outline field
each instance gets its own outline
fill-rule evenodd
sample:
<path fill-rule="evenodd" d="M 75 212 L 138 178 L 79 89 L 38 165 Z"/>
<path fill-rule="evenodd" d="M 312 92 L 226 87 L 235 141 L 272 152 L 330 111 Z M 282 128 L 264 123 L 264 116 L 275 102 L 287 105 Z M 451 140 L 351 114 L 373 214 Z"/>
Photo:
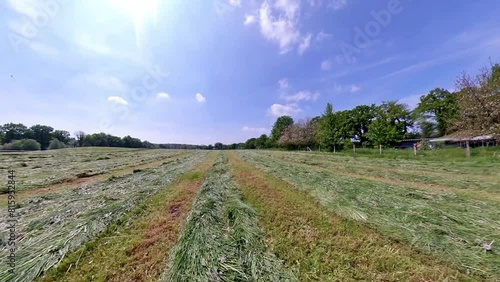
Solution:
<path fill-rule="evenodd" d="M 326 281 L 500 281 L 500 169 L 500 154 L 490 149 L 474 149 L 472 159 L 465 159 L 460 151 L 426 152 L 417 158 L 407 152 L 387 151 L 382 156 L 369 151 L 330 153 L 247 150 L 224 151 L 151 150 L 87 148 L 27 153 L 0 153 L 0 165 L 7 181 L 7 169 L 16 169 L 17 190 L 16 200 L 17 226 L 16 275 L 8 274 L 7 263 L 0 264 L 0 281 Z M 6 244 L 9 235 L 7 224 L 3 222 L 0 228 L 2 244 L 0 259 L 5 262 L 9 253 Z M 7 219 L 7 194 L 2 194 L 0 216 Z"/>

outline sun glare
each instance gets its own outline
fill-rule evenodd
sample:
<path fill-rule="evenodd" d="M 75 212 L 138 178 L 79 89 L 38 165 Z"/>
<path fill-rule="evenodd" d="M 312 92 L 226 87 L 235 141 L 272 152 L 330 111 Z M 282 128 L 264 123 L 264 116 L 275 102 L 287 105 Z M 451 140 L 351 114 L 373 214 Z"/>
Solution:
<path fill-rule="evenodd" d="M 120 10 L 132 16 L 136 23 L 143 23 L 147 20 L 156 20 L 156 16 L 158 0 L 110 0 L 112 4 Z"/>

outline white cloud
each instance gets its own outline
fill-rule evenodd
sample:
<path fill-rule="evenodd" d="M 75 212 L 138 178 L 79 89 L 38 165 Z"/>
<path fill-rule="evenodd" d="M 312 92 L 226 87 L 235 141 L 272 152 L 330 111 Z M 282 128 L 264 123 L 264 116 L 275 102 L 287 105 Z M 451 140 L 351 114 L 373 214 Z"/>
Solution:
<path fill-rule="evenodd" d="M 29 45 L 32 50 L 40 54 L 48 56 L 53 58 L 58 56 L 59 55 L 59 51 L 55 48 L 38 42 L 30 42 L 30 44 Z"/>
<path fill-rule="evenodd" d="M 354 93 L 359 91 L 360 89 L 361 91 L 361 87 L 355 84 L 349 85 L 345 85 L 335 84 L 335 91 L 338 92 L 347 92 Z"/>
<path fill-rule="evenodd" d="M 263 127 L 252 127 L 244 126 L 242 129 L 242 131 L 247 132 L 251 132 L 262 133 L 267 132 L 268 129 Z"/>
<path fill-rule="evenodd" d="M 280 80 L 279 79 L 278 83 L 280 87 L 281 90 L 284 90 L 289 88 L 289 82 L 287 78 L 284 78 Z"/>
<path fill-rule="evenodd" d="M 347 0 L 330 0 L 328 7 L 334 9 L 334 10 L 338 10 L 344 8 L 347 4 Z"/>
<path fill-rule="evenodd" d="M 169 94 L 164 92 L 161 92 L 157 94 L 157 98 L 162 99 L 170 99 L 170 95 Z"/>
<path fill-rule="evenodd" d="M 245 19 L 244 23 L 245 25 L 249 25 L 255 23 L 256 21 L 256 17 L 253 15 L 245 15 Z"/>
<path fill-rule="evenodd" d="M 301 55 L 310 47 L 311 37 L 312 39 L 312 34 L 310 33 L 305 37 L 303 38 L 301 43 L 300 44 L 298 49 L 298 53 Z"/>
<path fill-rule="evenodd" d="M 321 64 L 321 69 L 325 71 L 330 70 L 332 66 L 332 65 L 331 61 L 327 60 L 324 60 Z"/>
<path fill-rule="evenodd" d="M 280 116 L 287 115 L 291 116 L 298 113 L 302 112 L 302 109 L 299 108 L 297 104 L 288 104 L 284 105 L 280 104 L 273 104 L 268 110 L 268 114 L 278 117 Z"/>
<path fill-rule="evenodd" d="M 319 92 L 304 91 L 300 91 L 295 94 L 291 95 L 285 95 L 281 97 L 286 100 L 288 102 L 310 101 L 315 101 L 319 98 L 320 94 Z"/>
<path fill-rule="evenodd" d="M 296 44 L 300 41 L 301 37 L 297 27 L 298 17 L 298 13 L 300 6 L 300 2 L 295 0 L 277 0 L 275 7 L 280 16 L 276 17 L 272 16 L 273 9 L 266 0 L 264 1 L 259 11 L 259 22 L 262 35 L 268 40 L 278 43 L 280 48 L 280 53 L 286 53 Z"/>
<path fill-rule="evenodd" d="M 353 93 L 358 92 L 361 88 L 358 86 L 353 84 L 352 86 L 351 84 L 350 92 Z"/>
<path fill-rule="evenodd" d="M 241 0 L 229 0 L 229 4 L 232 6 L 239 7 L 241 7 Z"/>
<path fill-rule="evenodd" d="M 128 102 L 126 100 L 119 96 L 109 96 L 108 99 L 108 101 L 114 102 L 124 105 L 128 105 Z"/>
<path fill-rule="evenodd" d="M 316 40 L 320 42 L 324 40 L 325 40 L 329 39 L 333 37 L 333 34 L 326 33 L 322 31 L 320 31 L 316 36 Z"/>
<path fill-rule="evenodd" d="M 200 103 L 202 103 L 206 101 L 206 99 L 201 93 L 197 93 L 195 97 L 196 97 L 196 100 Z"/>

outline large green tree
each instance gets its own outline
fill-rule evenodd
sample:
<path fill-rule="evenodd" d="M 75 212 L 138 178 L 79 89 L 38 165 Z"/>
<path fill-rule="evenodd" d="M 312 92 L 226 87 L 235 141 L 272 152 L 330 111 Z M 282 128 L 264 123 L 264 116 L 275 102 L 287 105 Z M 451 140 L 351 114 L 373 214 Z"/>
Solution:
<path fill-rule="evenodd" d="M 457 96 L 455 93 L 451 93 L 447 90 L 440 88 L 432 89 L 427 95 L 420 96 L 420 102 L 415 110 L 416 118 L 418 119 L 423 133 L 425 128 L 428 132 L 429 127 L 428 123 L 432 121 L 436 123 L 436 128 L 440 136 L 442 136 L 450 133 L 451 126 L 453 121 L 457 116 L 458 111 L 457 102 Z"/>
<path fill-rule="evenodd" d="M 334 113 L 332 104 L 328 103 L 324 113 L 323 113 L 318 122 L 317 133 L 318 142 L 325 148 L 331 151 L 335 150 L 335 148 L 341 144 L 343 136 L 343 125 L 341 121 L 340 116 Z"/>
<path fill-rule="evenodd" d="M 9 143 L 14 140 L 20 140 L 27 137 L 25 136 L 26 132 L 28 129 L 24 124 L 18 123 L 19 124 L 11 123 L 7 123 L 2 126 L 3 136 L 2 144 L 5 143 Z"/>
<path fill-rule="evenodd" d="M 396 144 L 403 140 L 405 135 L 408 133 L 408 128 L 413 125 L 412 117 L 407 105 L 398 103 L 395 101 L 390 101 L 388 102 L 384 102 L 379 106 L 377 108 L 375 119 L 371 122 L 366 135 L 375 145 L 391 146 Z"/>
<path fill-rule="evenodd" d="M 294 121 L 292 117 L 288 116 L 279 116 L 273 126 L 271 133 L 271 138 L 274 143 L 276 143 L 280 139 L 283 134 L 284 130 L 289 126 L 294 124 Z"/>
<path fill-rule="evenodd" d="M 52 133 L 52 137 L 66 144 L 69 142 L 70 133 L 68 131 L 62 130 L 56 130 Z"/>
<path fill-rule="evenodd" d="M 375 104 L 370 105 L 360 105 L 349 111 L 348 124 L 347 122 L 346 128 L 349 132 L 351 136 L 359 140 L 362 147 L 368 143 L 369 139 L 366 134 L 367 134 L 370 125 L 376 116 L 377 112 L 377 108 Z"/>
<path fill-rule="evenodd" d="M 30 131 L 32 132 L 33 136 L 32 138 L 38 142 L 39 144 L 40 142 L 41 148 L 42 150 L 46 150 L 48 147 L 52 138 L 52 134 L 54 130 L 52 127 L 44 125 L 37 124 L 30 127 Z"/>
<path fill-rule="evenodd" d="M 267 148 L 268 144 L 269 144 L 268 140 L 268 136 L 266 134 L 262 134 L 259 138 L 256 139 L 256 147 L 260 149 L 264 149 Z"/>

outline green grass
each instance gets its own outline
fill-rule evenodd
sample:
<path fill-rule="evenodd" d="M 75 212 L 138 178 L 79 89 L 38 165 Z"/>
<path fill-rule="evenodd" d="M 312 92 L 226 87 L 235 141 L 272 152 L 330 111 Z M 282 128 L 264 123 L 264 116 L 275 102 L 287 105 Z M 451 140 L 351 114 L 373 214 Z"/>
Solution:
<path fill-rule="evenodd" d="M 324 206 L 340 216 L 362 222 L 389 238 L 402 241 L 424 252 L 435 255 L 464 271 L 493 280 L 500 278 L 500 251 L 494 247 L 492 251 L 486 251 L 483 245 L 492 241 L 500 242 L 500 211 L 497 200 L 492 197 L 478 197 L 480 192 L 497 195 L 500 186 L 495 186 L 500 177 L 498 173 L 487 173 L 495 169 L 489 164 L 485 164 L 485 180 L 482 181 L 485 191 L 481 191 L 481 186 L 475 188 L 474 197 L 469 194 L 454 190 L 446 190 L 434 189 L 431 182 L 425 189 L 418 189 L 411 180 L 402 178 L 396 183 L 388 183 L 384 181 L 391 178 L 392 173 L 377 174 L 385 170 L 393 170 L 395 161 L 369 158 L 358 159 L 342 156 L 323 155 L 318 157 L 312 154 L 300 153 L 276 152 L 247 152 L 240 152 L 244 159 L 275 176 L 288 182 L 312 196 Z M 460 173 L 456 174 L 445 170 L 446 166 L 444 161 L 439 167 L 436 163 L 423 163 L 419 161 L 399 160 L 396 165 L 404 164 L 409 171 L 413 167 L 423 173 L 429 164 L 433 172 L 449 176 L 438 181 L 446 182 L 453 178 L 461 178 Z M 351 166 L 355 173 L 349 174 L 339 173 L 339 167 L 346 163 L 363 164 L 373 164 L 376 178 L 367 179 L 363 172 L 366 168 Z M 481 172 L 481 166 L 476 163 L 461 162 L 456 168 L 460 171 L 470 168 L 477 172 Z M 416 185 L 423 185 L 427 180 L 423 180 Z M 304 159 L 310 163 L 304 166 Z M 467 190 L 467 185 L 459 189 Z"/>
<path fill-rule="evenodd" d="M 167 270 L 160 281 L 268 281 L 297 281 L 283 266 L 275 256 L 267 250 L 262 233 L 258 225 L 258 218 L 256 212 L 249 206 L 243 202 L 238 188 L 232 180 L 229 171 L 226 157 L 220 157 L 216 162 L 203 187 L 195 203 L 194 208 L 187 222 L 184 232 L 172 254 L 171 261 Z"/>
<path fill-rule="evenodd" d="M 173 182 L 177 176 L 193 167 L 203 159 L 207 152 L 198 151 L 179 163 L 151 168 L 140 172 L 108 181 L 105 179 L 101 182 L 81 185 L 71 189 L 29 198 L 20 202 L 21 208 L 17 211 L 19 215 L 17 232 L 23 236 L 18 240 L 17 258 L 17 275 L 11 276 L 6 273 L 7 264 L 0 264 L 0 281 L 30 281 L 59 263 L 64 256 L 94 238 L 114 222 L 155 194 L 163 187 Z M 0 217 L 7 218 L 7 209 L 0 209 Z M 0 231 L 1 238 L 6 238 L 8 230 L 4 229 Z M 0 260 L 5 260 L 7 252 L 1 251 Z"/>
<path fill-rule="evenodd" d="M 282 180 L 259 170 L 231 154 L 231 163 L 238 182 L 241 186 L 247 201 L 258 210 L 266 235 L 266 240 L 277 255 L 289 266 L 293 268 L 300 281 L 464 281 L 478 279 L 479 277 L 467 276 L 445 262 L 432 256 L 419 252 L 403 242 L 392 240 L 367 227 L 365 223 L 357 220 L 336 215 L 332 213 L 306 191 L 301 191 Z"/>

